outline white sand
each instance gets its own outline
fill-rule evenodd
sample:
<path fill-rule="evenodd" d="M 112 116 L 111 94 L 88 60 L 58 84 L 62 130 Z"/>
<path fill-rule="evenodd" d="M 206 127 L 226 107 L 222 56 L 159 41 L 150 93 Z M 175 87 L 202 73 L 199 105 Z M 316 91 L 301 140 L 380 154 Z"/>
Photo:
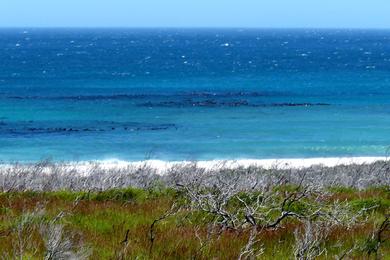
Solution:
<path fill-rule="evenodd" d="M 389 159 L 386 157 L 341 157 L 335 158 L 309 158 L 287 159 L 251 159 L 229 160 L 196 161 L 196 165 L 201 168 L 209 169 L 224 168 L 231 168 L 255 166 L 267 169 L 276 168 L 281 169 L 296 168 L 294 169 L 305 168 L 316 165 L 331 167 L 339 165 L 347 165 L 356 164 L 360 165 L 373 163 L 377 161 L 383 161 Z M 86 161 L 63 163 L 59 163 L 70 169 L 76 169 L 77 172 L 88 175 L 93 167 L 97 165 L 104 169 L 123 169 L 129 167 L 135 167 L 148 166 L 156 170 L 160 174 L 164 174 L 169 169 L 175 166 L 182 166 L 192 164 L 195 162 L 187 161 L 173 161 L 151 160 L 133 162 L 114 159 L 109 160 L 93 161 Z M 4 169 L 13 166 L 9 164 L 1 164 L 0 167 Z"/>
<path fill-rule="evenodd" d="M 197 167 L 208 169 L 221 167 L 230 168 L 254 166 L 262 167 L 266 169 L 275 168 L 283 169 L 292 168 L 305 168 L 316 165 L 331 167 L 339 165 L 364 164 L 369 164 L 378 161 L 383 161 L 387 160 L 387 157 L 341 157 L 335 158 L 309 158 L 287 159 L 251 159 L 229 160 L 196 161 Z M 107 160 L 91 162 L 77 163 L 83 165 L 97 163 L 103 168 L 109 169 L 111 168 L 134 167 L 145 165 L 158 170 L 159 172 L 163 172 L 172 167 L 194 163 L 190 161 L 172 161 L 152 160 L 132 162 L 118 160 L 112 159 L 114 160 Z"/>

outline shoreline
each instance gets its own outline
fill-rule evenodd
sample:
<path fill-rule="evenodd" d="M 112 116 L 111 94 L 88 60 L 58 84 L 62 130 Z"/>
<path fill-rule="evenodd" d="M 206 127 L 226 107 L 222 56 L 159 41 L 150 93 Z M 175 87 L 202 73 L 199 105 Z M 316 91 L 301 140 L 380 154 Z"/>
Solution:
<path fill-rule="evenodd" d="M 248 159 L 226 160 L 215 160 L 193 161 L 173 161 L 155 160 L 133 161 L 129 161 L 114 159 L 84 161 L 58 162 L 54 161 L 50 163 L 62 165 L 71 168 L 77 168 L 78 171 L 87 171 L 93 167 L 98 166 L 103 169 L 109 170 L 112 169 L 121 169 L 139 167 L 149 167 L 162 175 L 164 173 L 173 167 L 181 167 L 196 164 L 197 167 L 207 169 L 218 169 L 225 168 L 232 169 L 240 167 L 246 168 L 251 166 L 260 167 L 266 169 L 299 169 L 308 168 L 313 166 L 317 166 L 333 167 L 341 165 L 347 165 L 358 164 L 356 165 L 371 164 L 380 161 L 387 161 L 389 157 L 319 157 L 317 158 L 293 158 L 271 159 Z M 9 167 L 16 164 L 14 163 L 0 163 L 0 167 Z M 31 166 L 37 163 L 15 163 L 20 166 Z"/>
<path fill-rule="evenodd" d="M 149 160 L 141 161 L 133 161 L 135 162 L 114 159 L 106 160 L 100 160 L 88 162 L 80 162 L 81 164 L 85 164 L 97 163 L 104 167 L 111 168 L 119 168 L 131 166 L 141 166 L 146 165 L 152 168 L 162 171 L 166 170 L 175 166 L 181 166 L 190 165 L 195 163 L 198 167 L 207 169 L 222 168 L 227 168 L 248 167 L 252 166 L 261 167 L 267 169 L 275 168 L 284 169 L 293 168 L 295 169 L 306 168 L 317 165 L 332 167 L 340 165 L 363 164 L 370 164 L 379 161 L 387 161 L 389 157 L 320 157 L 316 158 L 293 158 L 271 159 L 248 159 L 226 160 L 180 161 Z"/>

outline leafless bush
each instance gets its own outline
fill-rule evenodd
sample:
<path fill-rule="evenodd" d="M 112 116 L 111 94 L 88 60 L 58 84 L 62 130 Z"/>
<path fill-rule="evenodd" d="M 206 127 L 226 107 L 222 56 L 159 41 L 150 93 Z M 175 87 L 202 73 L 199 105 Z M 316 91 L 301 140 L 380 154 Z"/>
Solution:
<path fill-rule="evenodd" d="M 24 257 L 26 250 L 35 247 L 31 243 L 33 232 L 36 225 L 38 223 L 41 221 L 44 214 L 44 210 L 41 206 L 37 206 L 34 211 L 24 211 L 18 219 L 14 228 L 13 231 L 16 234 L 17 240 L 12 244 L 13 248 L 13 257 L 21 259 Z M 35 253 L 37 252 L 33 252 L 33 254 Z"/>
<path fill-rule="evenodd" d="M 28 164 L 16 164 L 8 166 L 0 166 L 0 190 L 4 192 L 15 191 L 25 191 L 29 190 L 38 191 L 54 191 L 59 190 L 82 191 L 100 191 L 109 189 L 133 187 L 147 188 L 158 183 L 160 176 L 156 172 L 156 170 L 146 165 L 134 167 L 131 166 L 123 168 L 108 169 L 104 168 L 99 164 L 89 164 L 88 166 L 57 164 L 45 161 L 40 163 L 30 165 Z"/>
<path fill-rule="evenodd" d="M 2 259 L 23 259 L 28 255 L 32 257 L 38 257 L 38 246 L 42 241 L 46 252 L 44 259 L 65 259 L 88 259 L 90 252 L 87 248 L 83 246 L 81 242 L 75 243 L 76 240 L 70 231 L 66 232 L 63 225 L 59 223 L 64 216 L 71 212 L 66 213 L 62 211 L 56 216 L 54 218 L 48 219 L 43 204 L 37 204 L 33 210 L 23 210 L 22 214 L 17 219 L 14 228 L 10 231 L 9 236 L 12 236 L 12 253 L 2 255 Z M 75 205 L 78 203 L 76 200 Z"/>
<path fill-rule="evenodd" d="M 364 223 L 363 215 L 368 209 L 364 209 L 359 212 L 353 211 L 347 201 L 335 201 L 331 204 L 325 203 L 329 195 L 322 182 L 307 181 L 311 178 L 310 171 L 299 171 L 293 176 L 284 174 L 287 172 L 275 171 L 264 171 L 260 175 L 256 168 L 240 168 L 238 169 L 225 169 L 213 172 L 197 171 L 176 177 L 176 184 L 183 195 L 187 199 L 185 203 L 190 212 L 201 212 L 205 223 L 212 226 L 211 231 L 222 232 L 228 230 L 240 233 L 245 232 L 250 233 L 246 245 L 243 247 L 239 258 L 252 258 L 262 253 L 264 249 L 256 238 L 265 230 L 282 228 L 284 221 L 291 218 L 304 224 L 304 231 L 302 235 L 297 234 L 296 258 L 301 259 L 311 259 L 324 253 L 322 245 L 331 229 L 337 226 L 349 228 L 360 222 Z"/>
<path fill-rule="evenodd" d="M 294 234 L 296 241 L 294 252 L 295 259 L 302 260 L 309 260 L 314 259 L 320 256 L 326 252 L 324 245 L 325 240 L 327 235 L 326 227 L 321 226 L 317 223 L 313 223 L 312 221 L 305 221 L 303 231 L 300 232 L 298 229 L 294 232 Z"/>
<path fill-rule="evenodd" d="M 51 223 L 40 224 L 40 232 L 42 236 L 46 249 L 45 260 L 51 260 L 84 259 L 88 259 L 90 254 L 89 250 L 85 248 L 81 245 L 75 245 L 71 239 L 71 235 L 66 233 L 64 229 L 63 225 L 50 222 Z"/>
<path fill-rule="evenodd" d="M 315 166 L 301 169 L 285 169 L 276 167 L 272 169 L 266 169 L 256 166 L 229 168 L 223 163 L 211 169 L 200 168 L 196 163 L 172 166 L 162 174 L 146 163 L 140 166 L 132 165 L 124 167 L 107 168 L 97 162 L 86 165 L 53 163 L 46 161 L 35 164 L 22 164 L 0 165 L 0 191 L 6 192 L 11 191 L 24 191 L 28 190 L 41 191 L 69 190 L 74 191 L 99 191 L 117 188 L 135 187 L 146 189 L 158 185 L 170 187 L 176 187 L 177 183 L 190 180 L 195 180 L 201 176 L 209 186 L 219 182 L 223 178 L 225 182 L 235 181 L 237 188 L 265 187 L 278 183 L 300 184 L 302 174 L 306 176 L 302 184 L 308 184 L 319 187 L 341 186 L 362 189 L 372 186 L 390 186 L 390 163 L 386 161 L 376 162 L 372 164 L 356 165 L 344 165 L 332 167 Z"/>

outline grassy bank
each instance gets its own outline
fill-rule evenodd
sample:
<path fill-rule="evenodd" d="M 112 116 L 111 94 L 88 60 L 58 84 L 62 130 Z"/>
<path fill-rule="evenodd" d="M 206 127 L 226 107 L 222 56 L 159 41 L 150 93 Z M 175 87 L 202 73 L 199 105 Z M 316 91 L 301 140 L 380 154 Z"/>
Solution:
<path fill-rule="evenodd" d="M 210 259 L 347 259 L 355 258 L 368 259 L 389 259 L 390 251 L 390 162 L 379 161 L 372 164 L 358 165 L 354 164 L 331 167 L 315 166 L 299 169 L 249 167 L 204 169 L 194 164 L 173 166 L 162 175 L 147 165 L 108 169 L 99 164 L 82 167 L 46 162 L 28 165 L 24 164 L 4 165 L 0 169 L 0 257 L 7 259 Z"/>
<path fill-rule="evenodd" d="M 216 232 L 209 232 L 210 224 L 214 222 L 213 215 L 194 207 L 187 207 L 190 203 L 189 198 L 182 190 L 168 189 L 142 189 L 131 188 L 94 192 L 71 192 L 67 191 L 45 192 L 4 192 L 0 194 L 0 250 L 2 258 L 21 257 L 25 259 L 41 259 L 56 250 L 92 259 L 162 259 L 193 258 L 206 259 L 210 258 L 233 259 L 238 258 L 247 244 L 251 229 L 244 225 L 236 228 L 222 228 Z M 352 214 L 360 218 L 350 225 L 332 225 L 326 237 L 319 240 L 315 230 L 309 239 L 318 239 L 318 250 L 323 251 L 318 258 L 352 257 L 389 259 L 390 251 L 389 231 L 387 226 L 380 234 L 380 246 L 377 237 L 390 209 L 390 193 L 388 187 L 369 188 L 362 190 L 351 188 L 332 187 L 327 190 L 326 199 L 320 201 L 322 205 L 333 205 L 336 200 L 346 202 L 351 206 Z M 265 228 L 258 224 L 257 229 L 262 229 L 257 235 L 252 247 L 259 259 L 283 259 L 292 258 L 297 255 L 297 240 L 305 240 L 304 236 L 311 235 L 304 232 L 305 223 L 296 218 L 284 218 L 277 227 Z M 317 203 L 308 198 L 304 203 L 298 200 L 289 205 L 293 211 L 302 214 L 309 203 Z M 278 186 L 279 190 L 292 190 L 292 186 Z M 173 205 L 182 205 L 180 210 L 170 211 Z M 233 197 L 228 207 L 236 207 Z M 249 194 L 241 194 L 241 198 L 250 198 Z"/>

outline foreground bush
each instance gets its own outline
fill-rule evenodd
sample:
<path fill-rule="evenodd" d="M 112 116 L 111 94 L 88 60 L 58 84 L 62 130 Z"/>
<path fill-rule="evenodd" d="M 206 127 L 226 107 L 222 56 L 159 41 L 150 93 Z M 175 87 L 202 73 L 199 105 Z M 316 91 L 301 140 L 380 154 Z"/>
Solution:
<path fill-rule="evenodd" d="M 389 207 L 390 203 L 389 172 L 386 161 L 370 165 L 355 165 L 330 168 L 318 167 L 296 170 L 250 168 L 204 170 L 194 164 L 170 169 L 164 176 L 147 167 L 110 170 L 105 170 L 96 165 L 88 174 L 60 165 L 47 163 L 28 166 L 16 165 L 2 169 L 0 188 L 0 257 L 7 259 L 13 258 L 26 259 L 175 259 L 179 258 L 260 259 L 343 259 L 358 258 L 387 259 L 390 254 L 390 236 Z"/>

